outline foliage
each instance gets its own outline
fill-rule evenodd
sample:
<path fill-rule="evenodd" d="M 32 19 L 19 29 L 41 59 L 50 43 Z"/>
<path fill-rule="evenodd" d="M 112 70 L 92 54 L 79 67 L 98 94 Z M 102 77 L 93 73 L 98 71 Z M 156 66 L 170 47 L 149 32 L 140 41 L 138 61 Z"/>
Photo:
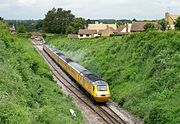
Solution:
<path fill-rule="evenodd" d="M 159 26 L 160 30 L 165 31 L 167 27 L 168 23 L 165 19 L 162 19 L 158 21 Z"/>
<path fill-rule="evenodd" d="M 86 23 L 85 19 L 81 18 L 74 18 L 70 24 L 69 25 L 67 29 L 67 34 L 72 33 L 73 34 L 77 34 L 79 30 L 80 29 L 84 29 L 86 24 Z"/>
<path fill-rule="evenodd" d="M 0 29 L 8 29 L 8 25 L 6 21 L 2 20 L 0 20 Z"/>
<path fill-rule="evenodd" d="M 180 32 L 170 31 L 165 32 L 149 32 L 135 33 L 130 35 L 118 37 L 101 38 L 89 39 L 82 39 L 72 40 L 62 37 L 58 37 L 49 39 L 49 43 L 55 46 L 63 53 L 79 63 L 94 73 L 100 76 L 109 83 L 111 91 L 111 99 L 115 101 L 122 107 L 130 111 L 143 119 L 148 124 L 180 124 L 180 98 L 179 100 L 180 94 L 180 75 Z"/>
<path fill-rule="evenodd" d="M 0 20 L 4 20 L 1 16 L 0 19 Z"/>
<path fill-rule="evenodd" d="M 126 25 L 124 24 L 126 23 L 118 21 L 116 24 L 117 26 L 118 27 L 122 25 Z"/>
<path fill-rule="evenodd" d="M 175 28 L 176 30 L 180 30 L 180 17 L 178 17 L 175 24 Z"/>
<path fill-rule="evenodd" d="M 135 18 L 131 21 L 136 22 L 137 20 Z"/>
<path fill-rule="evenodd" d="M 26 25 L 27 29 L 28 32 L 39 31 L 43 30 L 42 29 L 42 25 L 43 21 L 41 20 L 33 20 L 28 24 Z"/>
<path fill-rule="evenodd" d="M 20 33 L 25 33 L 26 32 L 26 28 L 23 23 L 20 23 L 17 27 L 17 32 Z"/>
<path fill-rule="evenodd" d="M 53 8 L 52 10 L 48 11 L 48 12 L 45 16 L 45 18 L 43 22 L 43 27 L 46 32 L 50 33 L 54 33 L 65 34 L 68 27 L 72 20 L 73 20 L 74 16 L 73 13 L 72 15 L 70 10 L 66 10 L 68 11 L 61 9 L 63 8 L 59 8 L 57 9 Z"/>
<path fill-rule="evenodd" d="M 36 31 L 42 32 L 42 26 L 43 20 L 7 20 L 8 24 L 11 25 L 15 25 L 16 28 L 20 23 L 23 23 L 25 27 L 27 30 L 27 32 L 31 32 Z"/>
<path fill-rule="evenodd" d="M 58 87 L 51 74 L 48 67 L 32 45 L 31 42 L 21 38 L 12 35 L 6 31 L 0 29 L 0 91 L 0 124 L 46 124 L 63 124 L 61 123 L 68 124 L 77 124 L 82 123 L 82 116 L 80 112 L 75 107 L 70 98 L 67 98 Z M 77 118 L 72 118 L 69 111 L 72 107 L 77 113 Z"/>
<path fill-rule="evenodd" d="M 152 23 L 146 23 L 144 26 L 144 30 L 147 31 L 152 31 L 156 29 L 156 25 Z"/>

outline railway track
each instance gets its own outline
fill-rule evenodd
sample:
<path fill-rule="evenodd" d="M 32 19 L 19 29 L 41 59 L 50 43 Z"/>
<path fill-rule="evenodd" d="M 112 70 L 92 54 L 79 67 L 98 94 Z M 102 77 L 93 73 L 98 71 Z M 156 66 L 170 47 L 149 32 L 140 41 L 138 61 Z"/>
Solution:
<path fill-rule="evenodd" d="M 113 111 L 108 105 L 94 105 L 89 99 L 89 98 L 82 93 L 82 89 L 81 91 L 76 85 L 73 85 L 76 83 L 73 83 L 64 77 L 62 73 L 59 72 L 57 68 L 58 66 L 50 57 L 49 55 L 39 48 L 37 46 L 34 42 L 33 44 L 41 55 L 44 57 L 50 66 L 51 70 L 54 75 L 68 90 L 73 94 L 82 102 L 87 106 L 102 119 L 105 123 L 110 124 L 126 124 L 126 122 L 121 119 L 118 114 Z"/>

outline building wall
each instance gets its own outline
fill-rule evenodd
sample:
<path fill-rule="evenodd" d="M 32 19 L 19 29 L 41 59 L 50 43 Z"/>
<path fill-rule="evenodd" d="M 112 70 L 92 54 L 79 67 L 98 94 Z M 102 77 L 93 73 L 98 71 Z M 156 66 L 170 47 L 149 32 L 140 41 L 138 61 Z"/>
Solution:
<path fill-rule="evenodd" d="M 101 35 L 97 34 L 94 34 L 94 37 L 99 37 Z"/>
<path fill-rule="evenodd" d="M 84 35 L 81 36 L 79 33 L 78 36 L 78 38 L 82 39 L 85 38 L 93 38 L 95 36 L 93 35 L 88 35 L 90 36 Z"/>

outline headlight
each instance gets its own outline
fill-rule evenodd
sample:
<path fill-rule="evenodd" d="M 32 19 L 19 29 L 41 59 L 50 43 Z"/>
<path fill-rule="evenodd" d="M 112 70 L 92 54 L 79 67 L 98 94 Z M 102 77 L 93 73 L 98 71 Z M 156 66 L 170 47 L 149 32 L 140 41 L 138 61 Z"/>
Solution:
<path fill-rule="evenodd" d="M 100 97 L 102 95 L 100 94 L 96 94 L 97 97 Z"/>
<path fill-rule="evenodd" d="M 106 94 L 106 96 L 110 96 L 110 94 Z"/>

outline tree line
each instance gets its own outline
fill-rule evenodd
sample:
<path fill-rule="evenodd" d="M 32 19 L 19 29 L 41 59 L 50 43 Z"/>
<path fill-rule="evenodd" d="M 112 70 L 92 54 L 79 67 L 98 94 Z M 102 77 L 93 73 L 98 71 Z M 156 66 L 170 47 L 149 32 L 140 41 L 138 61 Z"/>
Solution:
<path fill-rule="evenodd" d="M 43 20 L 36 20 L 18 21 L 19 22 L 13 21 L 9 21 L 9 23 L 10 25 L 15 24 L 17 25 L 15 25 L 17 32 L 22 33 L 26 32 L 39 31 L 48 33 L 67 34 L 71 33 L 76 34 L 78 33 L 79 29 L 82 29 L 86 27 L 87 25 L 95 22 L 95 20 L 89 20 L 91 19 L 85 20 L 85 19 L 80 17 L 78 18 L 69 10 L 64 10 L 61 8 L 53 8 L 53 9 L 48 11 Z M 164 19 L 162 19 L 158 21 L 158 24 L 151 23 L 147 23 L 144 27 L 145 31 L 160 30 L 164 31 L 168 29 L 168 22 Z M 116 22 L 117 26 L 123 25 L 130 22 L 137 21 L 136 19 L 131 20 L 125 20 L 121 21 L 117 20 L 101 20 L 99 21 L 110 22 Z M 175 25 L 175 29 L 178 30 L 180 30 L 180 16 L 176 21 Z M 0 21 L 4 19 L 0 17 Z"/>

